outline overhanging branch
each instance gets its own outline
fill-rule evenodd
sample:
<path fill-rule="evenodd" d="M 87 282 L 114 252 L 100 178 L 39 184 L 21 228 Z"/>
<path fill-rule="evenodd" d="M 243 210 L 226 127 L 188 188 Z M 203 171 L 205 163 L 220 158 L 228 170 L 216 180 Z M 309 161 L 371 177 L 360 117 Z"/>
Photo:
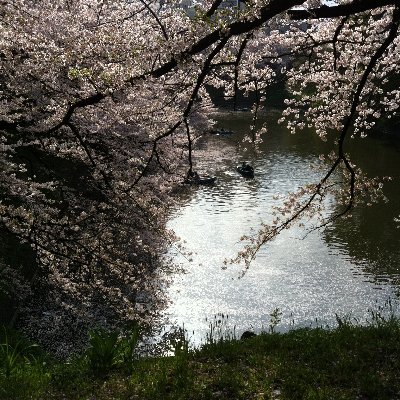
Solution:
<path fill-rule="evenodd" d="M 400 0 L 362 0 L 360 1 L 354 1 L 350 3 L 334 6 L 328 6 L 324 5 L 320 7 L 306 10 L 307 9 L 297 9 L 288 11 L 290 19 L 295 20 L 315 19 L 343 17 L 383 7 L 392 6 L 400 6 Z"/>

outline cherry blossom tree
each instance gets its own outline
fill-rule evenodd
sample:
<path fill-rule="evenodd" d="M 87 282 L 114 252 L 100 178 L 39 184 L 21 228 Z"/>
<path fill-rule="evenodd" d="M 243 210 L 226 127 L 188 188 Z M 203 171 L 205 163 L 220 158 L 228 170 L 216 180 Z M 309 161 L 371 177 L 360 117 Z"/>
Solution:
<path fill-rule="evenodd" d="M 302 130 L 305 126 L 315 128 L 316 134 L 324 141 L 329 140 L 333 143 L 332 152 L 320 158 L 325 162 L 320 181 L 302 188 L 288 196 L 280 207 L 275 207 L 273 224 L 264 225 L 256 236 L 246 238 L 250 243 L 238 256 L 236 260 L 244 259 L 247 268 L 261 246 L 295 223 L 303 224 L 304 217 L 314 221 L 309 230 L 319 229 L 341 217 L 350 217 L 352 209 L 361 201 L 369 205 L 385 198 L 382 191 L 384 181 L 391 177 L 368 178 L 351 160 L 351 155 L 346 152 L 347 142 L 357 136 L 364 138 L 379 119 L 395 117 L 398 106 L 398 72 L 399 42 L 398 31 L 400 22 L 398 4 L 382 6 L 382 2 L 345 2 L 331 7 L 321 6 L 311 9 L 289 10 L 288 15 L 291 21 L 307 19 L 307 27 L 291 24 L 282 41 L 282 35 L 278 30 L 267 35 L 269 41 L 274 37 L 284 50 L 281 55 L 295 56 L 295 65 L 285 69 L 287 83 L 292 95 L 286 102 L 287 107 L 284 111 L 281 120 L 294 133 Z M 332 194 L 342 206 L 341 211 L 329 215 L 324 208 L 324 201 Z"/>
<path fill-rule="evenodd" d="M 395 84 L 399 71 L 399 0 L 338 1 L 325 6 L 315 1 L 291 0 L 248 0 L 239 8 L 221 8 L 222 0 L 205 0 L 196 4 L 194 15 L 189 17 L 175 1 L 38 0 L 11 0 L 0 3 L 0 188 L 0 234 L 11 239 L 32 255 L 31 262 L 21 270 L 6 260 L 1 264 L 3 289 L 15 300 L 15 322 L 50 349 L 64 355 L 85 342 L 87 329 L 96 326 L 113 328 L 135 322 L 150 324 L 157 308 L 163 304 L 163 277 L 170 266 L 159 262 L 165 241 L 172 240 L 171 234 L 164 229 L 169 206 L 174 202 L 173 190 L 193 168 L 191 154 L 195 139 L 211 129 L 213 104 L 206 87 L 223 88 L 226 95 L 235 99 L 239 91 L 256 93 L 250 140 L 256 143 L 267 128 L 256 129 L 257 114 L 268 94 L 268 87 L 278 76 L 285 77 L 290 94 L 281 120 L 294 132 L 311 125 L 322 140 L 333 137 L 332 151 L 326 158 L 328 169 L 321 174 L 321 180 L 290 195 L 276 212 L 274 223 L 264 226 L 239 255 L 248 265 L 260 247 L 306 215 L 320 215 L 317 228 L 347 214 L 361 201 L 374 202 L 381 197 L 382 179 L 366 179 L 346 152 L 346 143 L 355 135 L 365 136 L 378 119 L 393 116 L 398 109 L 400 94 Z M 329 216 L 321 210 L 324 200 L 331 193 L 344 205 L 341 212 Z"/>

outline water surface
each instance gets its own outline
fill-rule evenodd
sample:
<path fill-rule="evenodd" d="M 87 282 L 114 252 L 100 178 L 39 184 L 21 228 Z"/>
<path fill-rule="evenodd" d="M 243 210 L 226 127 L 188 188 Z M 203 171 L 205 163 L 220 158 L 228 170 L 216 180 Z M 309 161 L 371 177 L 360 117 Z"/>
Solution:
<path fill-rule="evenodd" d="M 400 195 L 397 190 L 399 147 L 383 138 L 370 138 L 360 143 L 349 143 L 349 149 L 355 150 L 355 159 L 367 172 L 394 176 L 394 180 L 384 188 L 391 202 L 357 209 L 352 219 L 339 221 L 324 230 L 316 231 L 304 238 L 305 231 L 296 227 L 284 232 L 275 240 L 262 248 L 246 274 L 241 279 L 242 266 L 230 265 L 223 270 L 224 260 L 235 256 L 242 247 L 239 237 L 258 229 L 261 221 L 271 221 L 271 207 L 278 202 L 275 197 L 295 190 L 301 185 L 318 180 L 321 172 L 311 166 L 328 147 L 310 132 L 293 136 L 275 122 L 277 115 L 271 114 L 265 117 L 269 122 L 270 131 L 257 152 L 249 145 L 247 149 L 241 142 L 250 118 L 245 112 L 220 116 L 219 125 L 235 130 L 235 135 L 210 136 L 198 144 L 195 158 L 199 170 L 215 174 L 218 179 L 215 185 L 187 189 L 181 195 L 181 204 L 171 217 L 169 225 L 185 243 L 187 254 L 183 255 L 173 246 L 170 251 L 175 261 L 185 269 L 186 273 L 175 277 L 168 293 L 171 303 L 166 313 L 170 320 L 186 328 L 196 344 L 203 340 L 215 315 L 221 313 L 229 316 L 227 324 L 239 334 L 248 328 L 257 331 L 269 328 L 271 311 L 278 307 L 282 314 L 278 329 L 287 331 L 290 327 L 323 325 L 336 326 L 336 314 L 353 318 L 362 324 L 371 317 L 370 311 L 384 307 L 388 299 L 395 299 L 400 279 L 400 253 L 399 246 L 400 230 L 396 228 L 393 217 L 400 214 Z M 234 170 L 243 160 L 250 161 L 255 170 L 255 179 L 245 179 Z M 333 211 L 336 206 L 332 200 L 330 206 Z"/>

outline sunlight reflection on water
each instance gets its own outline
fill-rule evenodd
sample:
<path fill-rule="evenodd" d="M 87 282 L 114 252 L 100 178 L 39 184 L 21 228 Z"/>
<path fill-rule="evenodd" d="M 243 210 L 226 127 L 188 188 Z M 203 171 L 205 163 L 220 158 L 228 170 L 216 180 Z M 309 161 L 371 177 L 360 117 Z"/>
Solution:
<path fill-rule="evenodd" d="M 384 280 L 375 283 L 353 263 L 341 244 L 335 245 L 334 240 L 328 245 L 322 232 L 316 231 L 303 240 L 304 231 L 297 227 L 284 232 L 274 241 L 260 250 L 249 271 L 239 279 L 242 269 L 236 265 L 228 265 L 227 270 L 222 269 L 224 259 L 234 257 L 242 245 L 239 240 L 241 236 L 252 232 L 252 228 L 257 229 L 261 221 L 269 218 L 272 205 L 277 203 L 273 196 L 291 191 L 302 185 L 318 178 L 317 172 L 308 167 L 313 158 L 293 152 L 283 152 L 280 147 L 269 149 L 250 158 L 248 154 L 242 155 L 238 149 L 236 162 L 231 158 L 224 158 L 224 163 L 219 163 L 216 172 L 218 180 L 215 186 L 192 188 L 188 199 L 171 217 L 169 225 L 181 239 L 186 241 L 185 248 L 193 254 L 191 263 L 176 251 L 174 255 L 175 262 L 183 266 L 188 273 L 176 276 L 167 294 L 173 301 L 165 314 L 175 323 L 187 329 L 193 342 L 201 343 L 209 329 L 209 320 L 219 312 L 229 316 L 229 325 L 232 330 L 235 325 L 237 334 L 249 329 L 257 331 L 268 328 L 271 312 L 278 307 L 283 314 L 277 330 L 286 330 L 292 326 L 335 325 L 335 313 L 343 316 L 349 314 L 362 322 L 370 316 L 368 309 L 375 309 L 389 298 L 394 296 L 395 288 Z M 248 181 L 235 172 L 235 166 L 245 158 L 250 159 L 255 169 L 256 178 Z M 231 153 L 234 146 L 228 139 L 210 138 L 208 145 L 215 157 L 223 140 L 223 144 Z M 207 165 L 208 159 L 203 160 L 203 166 Z"/>

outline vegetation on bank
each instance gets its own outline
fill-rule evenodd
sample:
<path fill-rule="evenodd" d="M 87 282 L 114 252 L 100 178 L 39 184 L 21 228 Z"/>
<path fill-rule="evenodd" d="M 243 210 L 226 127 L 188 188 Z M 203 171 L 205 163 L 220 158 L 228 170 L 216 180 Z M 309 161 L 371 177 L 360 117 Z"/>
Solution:
<path fill-rule="evenodd" d="M 30 344 L 18 335 L 4 329 L 1 335 L 0 360 L 0 399 L 160 399 L 260 399 L 400 399 L 400 320 L 394 316 L 385 320 L 377 318 L 368 326 L 357 326 L 338 318 L 339 326 L 333 330 L 325 330 L 320 328 L 298 329 L 282 334 L 272 331 L 244 340 L 212 340 L 200 349 L 190 350 L 183 334 L 170 341 L 173 355 L 150 358 L 138 358 L 134 354 L 139 332 L 135 329 L 130 337 L 121 339 L 116 335 L 98 331 L 91 334 L 91 345 L 85 354 L 64 362 L 53 361 L 36 346 Z"/>

